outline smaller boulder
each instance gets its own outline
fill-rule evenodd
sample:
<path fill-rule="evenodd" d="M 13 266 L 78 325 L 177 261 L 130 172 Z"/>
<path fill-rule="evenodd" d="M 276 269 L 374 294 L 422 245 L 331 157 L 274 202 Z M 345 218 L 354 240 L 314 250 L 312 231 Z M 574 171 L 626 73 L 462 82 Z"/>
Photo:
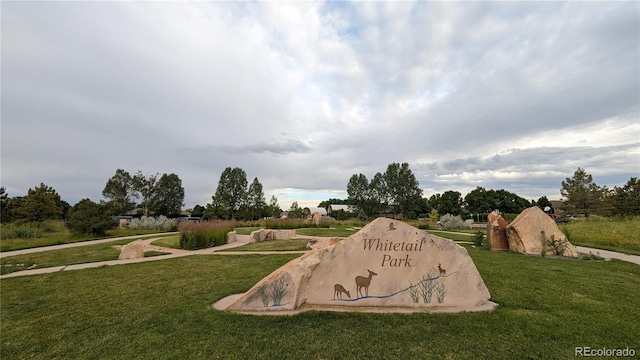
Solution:
<path fill-rule="evenodd" d="M 227 233 L 227 243 L 233 243 L 237 241 L 237 235 L 236 231 L 231 231 Z"/>
<path fill-rule="evenodd" d="M 133 259 L 142 258 L 144 257 L 144 247 L 142 243 L 137 242 L 133 242 L 126 245 L 121 248 L 121 252 L 119 256 L 119 260 Z"/>
<path fill-rule="evenodd" d="M 250 237 L 250 242 L 252 243 L 264 241 L 266 238 L 266 233 L 264 229 L 259 229 L 261 230 L 258 230 L 251 232 Z"/>
<path fill-rule="evenodd" d="M 492 251 L 505 251 L 509 250 L 509 246 L 506 231 L 506 227 L 508 224 L 505 219 L 501 216 L 495 211 L 494 211 L 488 215 L 487 230 L 487 238 L 490 244 Z"/>

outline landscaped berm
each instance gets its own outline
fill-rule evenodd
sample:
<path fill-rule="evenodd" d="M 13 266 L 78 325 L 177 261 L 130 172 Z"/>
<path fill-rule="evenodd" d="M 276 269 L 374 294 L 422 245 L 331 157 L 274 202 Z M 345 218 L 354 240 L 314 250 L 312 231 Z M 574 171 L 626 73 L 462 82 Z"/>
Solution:
<path fill-rule="evenodd" d="M 223 299 L 214 305 L 218 309 L 247 313 L 268 314 L 288 314 L 308 310 L 350 311 L 365 312 L 452 312 L 492 310 L 497 304 L 489 301 L 490 294 L 466 249 L 449 240 L 432 235 L 400 221 L 383 218 L 378 218 L 353 235 L 338 243 L 322 249 L 312 251 L 286 264 L 259 282 L 247 292 Z"/>

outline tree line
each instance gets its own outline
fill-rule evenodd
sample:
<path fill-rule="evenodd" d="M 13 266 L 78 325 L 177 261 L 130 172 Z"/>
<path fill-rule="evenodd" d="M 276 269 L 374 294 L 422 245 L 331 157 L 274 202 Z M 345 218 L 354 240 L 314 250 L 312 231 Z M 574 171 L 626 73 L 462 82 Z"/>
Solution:
<path fill-rule="evenodd" d="M 345 202 L 353 207 L 358 217 L 367 218 L 384 215 L 399 215 L 404 218 L 426 217 L 446 214 L 468 216 L 475 214 L 487 214 L 495 209 L 505 213 L 516 214 L 531 206 L 538 206 L 543 209 L 552 203 L 544 196 L 530 201 L 504 189 L 496 190 L 478 187 L 470 192 L 463 198 L 460 192 L 451 190 L 436 194 L 424 199 L 419 184 L 407 163 L 391 163 L 384 173 L 377 172 L 369 182 L 364 174 L 353 174 L 347 185 L 348 197 Z M 623 186 L 610 189 L 596 185 L 591 175 L 579 167 L 575 174 L 562 182 L 560 192 L 564 199 L 561 209 L 569 213 L 582 214 L 588 219 L 590 215 L 596 213 L 603 216 L 640 216 L 640 185 L 637 178 L 633 177 Z M 336 204 L 341 202 L 330 202 Z"/>
<path fill-rule="evenodd" d="M 9 197 L 4 187 L 0 187 L 0 221 L 4 223 L 17 221 L 35 224 L 39 227 L 45 220 L 65 220 L 67 226 L 72 232 L 101 235 L 114 224 L 111 216 L 125 214 L 139 206 L 141 215 L 152 215 L 178 216 L 184 203 L 184 190 L 181 179 L 175 174 L 155 174 L 146 176 L 139 170 L 134 176 L 122 169 L 118 169 L 113 177 L 108 180 L 102 193 L 105 199 L 97 203 L 89 199 L 83 199 L 73 206 L 62 200 L 59 194 L 53 188 L 42 183 L 38 186 L 28 189 L 26 196 Z"/>
<path fill-rule="evenodd" d="M 64 201 L 53 188 L 44 184 L 29 189 L 26 195 L 9 198 L 4 187 L 0 187 L 0 221 L 4 223 L 18 220 L 38 224 L 50 219 L 64 219 L 70 224 L 89 223 L 99 218 L 104 224 L 111 221 L 111 215 L 122 215 L 137 208 L 142 215 L 163 215 L 169 217 L 179 216 L 184 202 L 184 190 L 181 179 L 175 174 L 154 174 L 146 176 L 140 171 L 133 175 L 119 168 L 114 175 L 108 179 L 102 192 L 104 199 L 97 203 L 85 198 L 73 206 Z M 457 215 L 485 214 L 496 209 L 506 213 L 518 213 L 528 207 L 536 205 L 542 208 L 552 205 L 544 195 L 536 201 L 529 201 L 504 189 L 495 190 L 478 187 L 470 192 L 463 198 L 460 192 L 451 190 L 424 198 L 418 181 L 407 163 L 390 163 L 384 172 L 377 172 L 369 181 L 364 174 L 353 174 L 347 184 L 348 199 L 330 199 L 322 202 L 318 205 L 325 208 L 332 204 L 344 204 L 351 205 L 355 215 L 362 219 L 391 214 L 409 218 L 448 214 Z M 192 216 L 202 216 L 206 219 L 225 219 L 252 220 L 264 217 L 278 217 L 282 212 L 274 195 L 267 204 L 262 185 L 256 176 L 249 185 L 246 172 L 240 168 L 227 167 L 222 173 L 211 202 L 205 206 L 195 205 Z M 593 214 L 605 216 L 640 216 L 640 183 L 636 177 L 631 177 L 625 185 L 612 188 L 598 186 L 584 169 L 578 168 L 573 175 L 562 181 L 560 192 L 564 199 L 562 209 L 569 213 L 584 214 L 587 219 Z M 290 216 L 302 216 L 302 210 L 295 201 L 290 210 Z M 89 224 L 80 231 L 93 232 L 93 225 Z"/>

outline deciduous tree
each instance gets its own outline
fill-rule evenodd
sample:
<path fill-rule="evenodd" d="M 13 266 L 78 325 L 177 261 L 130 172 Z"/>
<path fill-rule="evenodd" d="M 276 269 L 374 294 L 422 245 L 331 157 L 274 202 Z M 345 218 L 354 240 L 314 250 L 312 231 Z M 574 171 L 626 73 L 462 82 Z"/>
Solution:
<path fill-rule="evenodd" d="M 135 208 L 136 199 L 138 195 L 134 187 L 133 177 L 126 171 L 122 169 L 117 169 L 115 175 L 108 180 L 101 194 L 107 199 L 106 204 L 112 216 L 113 215 L 122 215 Z"/>
<path fill-rule="evenodd" d="M 288 218 L 302 218 L 303 216 L 303 209 L 299 206 L 297 201 L 294 201 L 291 205 L 289 210 L 288 211 Z"/>
<path fill-rule="evenodd" d="M 149 201 L 149 208 L 155 215 L 174 216 L 178 216 L 184 203 L 184 190 L 181 179 L 176 174 L 172 173 L 171 175 L 163 174 L 155 184 L 155 188 Z"/>
<path fill-rule="evenodd" d="M 238 167 L 234 168 L 228 167 L 222 172 L 215 194 L 212 197 L 212 203 L 211 205 L 214 210 L 214 214 L 222 217 L 235 219 L 237 211 L 239 210 L 241 205 L 245 204 L 247 200 L 247 179 L 245 171 Z"/>
<path fill-rule="evenodd" d="M 397 163 L 389 164 L 384 176 L 391 203 L 397 206 L 401 214 L 406 217 L 414 217 L 420 206 L 422 195 L 422 191 L 419 187 L 419 183 L 410 168 L 407 162 L 401 164 Z"/>
<path fill-rule="evenodd" d="M 369 193 L 369 184 L 367 179 L 364 174 L 360 173 L 361 174 L 353 174 L 349 180 L 347 187 L 348 199 L 350 203 L 358 208 L 363 210 L 368 213 L 367 204 L 370 200 Z"/>
<path fill-rule="evenodd" d="M 142 206 L 144 216 L 148 216 L 150 209 L 151 201 L 155 194 L 157 190 L 157 184 L 159 177 L 159 173 L 153 174 L 147 177 L 139 170 L 133 178 L 133 186 L 134 190 L 138 193 L 142 201 L 140 205 Z"/>
<path fill-rule="evenodd" d="M 267 208 L 267 212 L 268 216 L 271 216 L 275 218 L 279 218 L 282 212 L 282 211 L 278 203 L 278 199 L 273 194 L 270 199 L 269 204 Z"/>
<path fill-rule="evenodd" d="M 261 215 L 263 211 L 266 206 L 265 196 L 263 191 L 263 187 L 256 176 L 253 181 L 249 186 L 247 193 L 247 205 L 249 209 L 250 215 L 250 219 L 254 221 L 254 215 L 262 216 Z"/>
<path fill-rule="evenodd" d="M 437 209 L 439 214 L 445 214 L 458 215 L 461 213 L 463 201 L 460 192 L 450 190 L 443 193 L 438 200 L 438 205 Z"/>

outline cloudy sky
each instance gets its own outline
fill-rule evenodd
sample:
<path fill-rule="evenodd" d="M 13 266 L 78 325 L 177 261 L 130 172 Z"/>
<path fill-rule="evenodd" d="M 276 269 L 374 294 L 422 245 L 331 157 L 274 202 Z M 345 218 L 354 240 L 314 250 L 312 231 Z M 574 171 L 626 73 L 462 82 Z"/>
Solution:
<path fill-rule="evenodd" d="M 465 194 L 478 186 L 511 191 L 526 198 L 560 199 L 561 182 L 580 166 L 593 176 L 596 184 L 614 187 L 640 175 L 640 2 L 277 2 L 1 2 L 1 183 L 13 198 L 42 183 L 52 186 L 71 205 L 86 197 L 98 202 L 106 182 L 120 167 L 132 173 L 175 173 L 184 181 L 186 208 L 210 202 L 222 171 L 227 166 L 244 168 L 250 181 L 258 176 L 267 196 L 276 195 L 283 209 L 296 201 L 310 207 L 331 197 L 344 198 L 350 175 L 363 172 L 369 179 L 393 162 L 409 162 L 426 196 L 451 190 Z"/>

